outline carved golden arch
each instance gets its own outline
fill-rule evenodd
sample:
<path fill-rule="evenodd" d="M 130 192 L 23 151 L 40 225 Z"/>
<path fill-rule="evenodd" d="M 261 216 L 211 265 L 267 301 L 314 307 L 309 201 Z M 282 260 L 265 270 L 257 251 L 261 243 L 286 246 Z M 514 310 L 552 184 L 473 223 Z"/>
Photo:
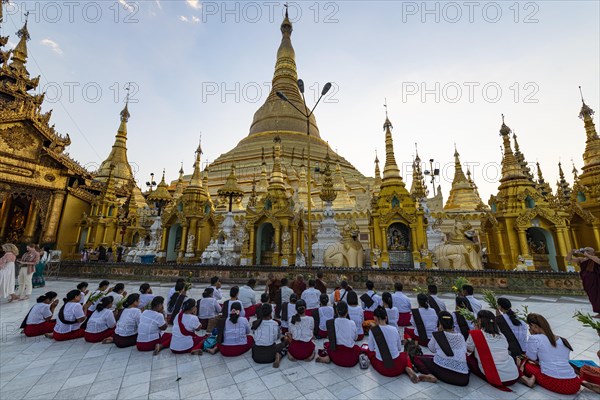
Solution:
<path fill-rule="evenodd" d="M 536 206 L 536 207 L 529 209 L 524 213 L 519 216 L 516 221 L 515 229 L 522 229 L 527 228 L 531 226 L 531 220 L 537 217 L 541 217 L 548 221 L 550 224 L 555 226 L 555 228 L 562 228 L 566 227 L 566 220 L 556 215 L 551 215 L 547 210 L 540 208 Z"/>
<path fill-rule="evenodd" d="M 407 212 L 400 208 L 394 208 L 394 210 L 380 217 L 380 221 L 381 225 L 389 225 L 393 219 L 399 219 L 403 221 L 406 225 L 411 226 L 416 222 L 416 216 L 412 214 L 407 213 Z"/>
<path fill-rule="evenodd" d="M 576 215 L 580 217 L 586 224 L 592 225 L 600 223 L 600 220 L 587 210 L 583 210 L 579 204 L 573 203 L 572 204 L 569 210 L 569 215 L 568 220 L 571 222 Z"/>

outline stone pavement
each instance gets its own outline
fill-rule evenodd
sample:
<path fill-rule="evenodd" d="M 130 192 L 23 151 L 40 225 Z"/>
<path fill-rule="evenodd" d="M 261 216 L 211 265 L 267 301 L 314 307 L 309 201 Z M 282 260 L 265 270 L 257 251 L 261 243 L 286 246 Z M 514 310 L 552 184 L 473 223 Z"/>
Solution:
<path fill-rule="evenodd" d="M 44 338 L 27 338 L 19 334 L 18 327 L 37 296 L 48 290 L 56 291 L 61 299 L 68 290 L 75 288 L 77 281 L 64 279 L 59 281 L 48 281 L 45 288 L 35 289 L 31 300 L 7 304 L 4 299 L 0 305 L 0 398 L 8 399 L 242 399 L 465 399 L 485 400 L 490 399 L 599 399 L 598 395 L 584 388 L 576 396 L 560 396 L 537 386 L 533 390 L 519 383 L 512 386 L 513 393 L 499 391 L 472 374 L 468 387 L 457 387 L 441 383 L 411 383 L 405 374 L 397 378 L 382 377 L 372 369 L 344 368 L 312 362 L 291 362 L 285 358 L 279 369 L 253 363 L 249 352 L 237 358 L 225 358 L 220 355 L 205 354 L 201 356 L 175 355 L 166 350 L 154 357 L 149 353 L 140 353 L 134 348 L 120 349 L 113 345 L 89 344 L 82 339 L 66 342 L 57 342 Z M 518 309 L 523 302 L 529 305 L 529 311 L 546 315 L 556 334 L 566 337 L 574 347 L 572 358 L 598 361 L 599 338 L 593 330 L 582 326 L 571 318 L 575 310 L 592 313 L 586 298 L 529 296 L 507 296 Z M 171 284 L 151 283 L 155 295 L 166 296 Z M 128 293 L 136 292 L 141 282 L 125 282 Z M 450 310 L 454 310 L 452 294 L 441 295 Z M 195 298 L 200 297 L 203 287 L 197 284 L 190 294 Z M 416 302 L 414 293 L 407 293 L 415 306 Z M 94 289 L 98 282 L 90 281 L 90 289 Z M 317 348 L 322 348 L 323 340 L 317 340 Z"/>

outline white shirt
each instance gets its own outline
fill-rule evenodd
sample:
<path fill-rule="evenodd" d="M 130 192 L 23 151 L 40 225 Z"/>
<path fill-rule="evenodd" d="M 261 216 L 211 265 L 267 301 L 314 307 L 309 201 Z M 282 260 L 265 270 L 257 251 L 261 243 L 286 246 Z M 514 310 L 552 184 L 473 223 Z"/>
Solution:
<path fill-rule="evenodd" d="M 98 305 L 102 298 L 102 296 L 99 298 L 92 304 L 88 308 L 89 311 L 91 312 L 95 311 L 97 305 L 97 303 Z M 104 293 L 104 292 L 99 290 L 95 290 L 90 294 L 90 298 L 97 295 L 99 293 Z"/>
<path fill-rule="evenodd" d="M 115 310 L 118 303 L 123 299 L 123 295 L 119 294 L 115 292 L 111 292 L 104 297 L 111 297 L 113 298 L 113 302 L 111 308 L 113 310 Z"/>
<path fill-rule="evenodd" d="M 377 307 L 382 305 L 382 301 L 381 296 L 377 295 L 374 291 L 370 290 L 366 292 L 367 295 L 371 297 L 371 298 L 374 302 L 370 307 L 366 307 L 364 303 L 364 302 L 361 301 L 361 303 L 363 310 L 368 311 L 374 311 Z"/>
<path fill-rule="evenodd" d="M 354 346 L 359 334 L 353 321 L 345 318 L 336 318 L 334 323 L 336 335 L 336 344 L 350 348 Z"/>
<path fill-rule="evenodd" d="M 162 336 L 162 332 L 159 328 L 165 325 L 166 321 L 164 315 L 160 313 L 153 310 L 145 310 L 141 315 L 138 327 L 138 335 L 137 342 L 144 343 L 154 341 Z"/>
<path fill-rule="evenodd" d="M 364 334 L 363 327 L 364 317 L 364 313 L 363 309 L 359 306 L 349 306 L 348 309 L 348 314 L 350 318 L 355 324 L 358 334 L 359 335 Z"/>
<path fill-rule="evenodd" d="M 291 294 L 293 294 L 294 293 L 292 289 L 287 286 L 282 286 L 280 290 L 281 290 L 281 299 L 282 303 L 288 302 L 289 304 Z"/>
<path fill-rule="evenodd" d="M 138 307 L 140 310 L 144 310 L 148 304 L 150 304 L 152 300 L 153 300 L 155 296 L 152 294 L 140 294 L 140 299 L 139 297 L 140 302 Z"/>
<path fill-rule="evenodd" d="M 540 365 L 542 373 L 551 377 L 559 379 L 567 379 L 574 378 L 576 375 L 569 363 L 570 350 L 563 344 L 560 338 L 556 341 L 556 347 L 553 347 L 547 337 L 542 334 L 535 334 L 530 336 L 527 345 L 527 357 L 534 361 L 537 360 Z"/>
<path fill-rule="evenodd" d="M 334 318 L 334 310 L 332 306 L 323 306 L 318 309 L 319 317 L 319 330 L 325 331 L 327 330 L 326 323 L 329 320 Z"/>
<path fill-rule="evenodd" d="M 436 311 L 431 307 L 427 309 L 421 308 L 418 309 L 424 324 L 427 336 L 427 339 L 431 339 L 432 333 L 437 330 L 438 321 L 438 317 Z M 413 316 L 411 315 L 410 323 L 415 330 L 415 334 L 419 334 Z"/>
<path fill-rule="evenodd" d="M 225 323 L 224 336 L 222 344 L 230 346 L 243 345 L 247 344 L 247 335 L 250 334 L 250 328 L 249 323 L 247 319 L 240 316 L 235 324 L 228 317 Z"/>
<path fill-rule="evenodd" d="M 463 335 L 459 333 L 444 332 L 445 335 L 454 354 L 451 358 L 445 354 L 433 336 L 432 337 L 428 344 L 428 348 L 434 355 L 434 363 L 444 368 L 467 375 L 469 372 L 468 365 L 466 361 L 467 346 Z"/>
<path fill-rule="evenodd" d="M 43 303 L 37 303 L 32 307 L 27 318 L 26 325 L 35 325 L 40 324 L 46 322 L 46 318 L 51 317 L 53 314 L 50 308 L 50 304 Z"/>
<path fill-rule="evenodd" d="M 209 287 L 213 288 L 213 296 L 216 300 L 220 300 L 222 299 L 222 295 L 221 290 L 215 287 L 215 286 L 211 286 Z"/>
<path fill-rule="evenodd" d="M 210 319 L 216 317 L 221 311 L 221 307 L 217 301 L 214 297 L 204 298 L 200 299 L 200 307 L 198 311 L 198 315 L 200 319 Z"/>
<path fill-rule="evenodd" d="M 397 308 L 395 307 L 390 308 L 385 308 L 385 310 L 387 314 L 388 319 L 387 324 L 392 326 L 397 327 L 399 317 L 399 313 Z"/>
<path fill-rule="evenodd" d="M 242 305 L 242 308 L 240 314 L 241 317 L 245 317 L 245 311 L 243 306 L 241 301 L 239 300 L 229 300 L 228 303 L 228 315 L 230 314 L 231 310 L 231 308 L 232 304 L 236 302 Z"/>
<path fill-rule="evenodd" d="M 452 315 L 454 323 L 454 331 L 457 333 L 461 333 L 462 335 L 457 319 L 455 311 L 454 313 L 453 311 Z M 472 321 L 466 320 L 467 324 L 469 330 L 472 330 L 474 327 L 474 325 Z"/>
<path fill-rule="evenodd" d="M 80 303 L 68 302 L 64 307 L 64 319 L 67 321 L 74 321 L 83 317 L 85 317 L 85 313 L 83 312 L 83 308 Z M 57 322 L 54 329 L 55 333 L 67 333 L 78 330 L 80 327 L 81 323 L 78 322 L 73 324 L 63 324 L 60 320 L 60 318 L 57 318 Z"/>
<path fill-rule="evenodd" d="M 385 325 L 380 327 L 389 349 L 392 359 L 396 359 L 400 353 L 401 343 L 401 339 L 396 326 Z M 376 354 L 376 358 L 381 361 L 383 360 L 373 334 L 370 334 L 368 338 L 368 346 L 370 350 L 374 350 Z"/>
<path fill-rule="evenodd" d="M 392 294 L 392 300 L 393 306 L 397 309 L 399 313 L 407 313 L 411 312 L 411 302 L 409 298 L 402 292 L 398 291 Z"/>
<path fill-rule="evenodd" d="M 485 339 L 488 345 L 501 382 L 505 382 L 517 379 L 519 377 L 519 373 L 517 367 L 508 350 L 508 343 L 503 334 L 493 335 L 482 331 Z M 472 336 L 470 334 L 466 342 L 467 346 L 467 351 L 474 354 L 477 359 L 480 371 L 486 373 L 481 363 L 478 350 L 475 346 Z"/>
<path fill-rule="evenodd" d="M 510 328 L 514 334 L 523 352 L 527 352 L 528 335 L 529 336 L 527 324 L 521 320 L 521 324 L 517 326 L 513 324 L 508 315 L 504 314 L 501 316 L 503 316 L 507 323 Z"/>
<path fill-rule="evenodd" d="M 284 328 L 289 328 L 289 322 L 293 316 L 297 313 L 296 311 L 295 304 L 289 303 L 287 304 L 288 314 L 287 313 L 288 318 L 289 319 L 285 320 L 282 318 L 281 322 L 281 326 Z"/>
<path fill-rule="evenodd" d="M 314 309 L 319 308 L 321 292 L 313 287 L 310 287 L 304 291 L 301 296 L 301 300 L 302 299 L 306 302 L 307 306 L 306 308 L 310 310 L 310 309 Z"/>
<path fill-rule="evenodd" d="M 238 298 L 241 302 L 243 308 L 247 308 L 255 304 L 256 304 L 256 294 L 254 290 L 250 287 L 246 285 L 245 285 L 241 287 L 240 287 L 239 291 Z"/>
<path fill-rule="evenodd" d="M 80 292 L 80 304 L 84 305 L 85 303 L 85 298 L 86 296 L 84 292 Z"/>
<path fill-rule="evenodd" d="M 297 341 L 307 342 L 311 341 L 313 337 L 314 323 L 313 317 L 303 316 L 300 321 L 293 325 L 290 318 L 289 329 L 293 339 Z"/>
<path fill-rule="evenodd" d="M 344 289 L 341 288 L 339 289 L 340 301 L 343 301 L 347 302 L 347 291 Z M 334 291 L 330 296 L 330 300 L 331 304 L 335 304 L 336 303 L 335 298 L 335 292 L 337 291 Z"/>
<path fill-rule="evenodd" d="M 142 313 L 140 309 L 136 308 L 125 308 L 122 312 L 116 327 L 115 334 L 124 337 L 135 335 L 138 333 L 138 327 L 141 317 Z"/>
<path fill-rule="evenodd" d="M 254 332 L 255 345 L 260 346 L 271 346 L 277 342 L 281 335 L 279 325 L 277 322 L 271 319 L 272 320 L 263 320 L 258 328 Z"/>
<path fill-rule="evenodd" d="M 86 329 L 85 331 L 89 333 L 99 333 L 115 327 L 116 323 L 113 310 L 108 309 L 104 309 L 101 311 L 95 311 L 88 320 Z"/>
<path fill-rule="evenodd" d="M 466 296 L 466 297 L 471 305 L 473 312 L 473 314 L 477 317 L 478 312 L 482 310 L 483 307 L 482 303 L 473 296 L 471 295 Z"/>
<path fill-rule="evenodd" d="M 440 299 L 439 299 L 437 295 L 430 295 L 438 305 L 438 306 L 440 309 L 440 311 L 447 311 L 447 308 L 444 302 Z"/>
<path fill-rule="evenodd" d="M 191 349 L 193 346 L 193 340 L 192 336 L 186 336 L 181 333 L 179 326 L 179 314 L 173 317 L 175 317 L 173 325 L 172 338 L 170 346 L 170 350 L 181 351 L 185 351 Z M 193 332 L 200 327 L 200 322 L 197 316 L 192 314 L 183 314 L 182 323 L 188 332 Z"/>

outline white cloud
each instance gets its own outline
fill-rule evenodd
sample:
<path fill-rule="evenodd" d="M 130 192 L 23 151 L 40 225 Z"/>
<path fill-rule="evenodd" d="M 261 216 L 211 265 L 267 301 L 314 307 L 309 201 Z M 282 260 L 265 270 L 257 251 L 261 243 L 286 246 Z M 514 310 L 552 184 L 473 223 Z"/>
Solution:
<path fill-rule="evenodd" d="M 202 5 L 200 1 L 198 0 L 186 0 L 186 3 L 191 7 L 197 10 L 201 9 L 202 7 Z"/>
<path fill-rule="evenodd" d="M 181 15 L 180 17 L 179 15 L 179 20 L 186 23 L 199 23 L 200 21 L 200 19 L 198 17 L 194 16 L 188 17 Z"/>
<path fill-rule="evenodd" d="M 193 23 L 197 23 L 201 21 L 200 20 L 198 17 L 194 16 L 192 16 L 192 21 Z"/>
<path fill-rule="evenodd" d="M 162 6 L 160 2 L 160 0 L 155 0 L 155 4 L 156 4 L 158 8 L 162 10 Z"/>
<path fill-rule="evenodd" d="M 123 5 L 125 9 L 131 12 L 133 12 L 135 10 L 134 6 L 130 5 L 126 0 L 119 0 L 119 3 Z"/>
<path fill-rule="evenodd" d="M 183 22 L 187 22 L 189 21 L 188 18 L 182 15 L 183 16 L 179 16 L 179 20 Z"/>
<path fill-rule="evenodd" d="M 63 54 L 63 51 L 59 45 L 59 44 L 52 40 L 47 38 L 44 39 L 40 41 L 41 44 L 48 47 L 53 51 L 58 54 L 61 55 Z"/>

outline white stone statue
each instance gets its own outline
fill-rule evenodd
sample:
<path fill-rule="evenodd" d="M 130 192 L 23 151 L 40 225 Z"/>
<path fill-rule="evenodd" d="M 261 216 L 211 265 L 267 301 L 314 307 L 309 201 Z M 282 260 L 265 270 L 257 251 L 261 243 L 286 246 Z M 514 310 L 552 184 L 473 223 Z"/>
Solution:
<path fill-rule="evenodd" d="M 378 245 L 375 245 L 375 247 L 372 251 L 373 255 L 372 258 L 373 262 L 372 267 L 377 268 L 379 268 L 378 261 L 380 259 L 381 255 L 381 250 Z"/>
<path fill-rule="evenodd" d="M 300 248 L 301 247 L 298 247 L 296 253 L 296 259 L 295 266 L 298 267 L 306 267 L 306 261 L 305 257 Z"/>
<path fill-rule="evenodd" d="M 191 234 L 189 234 L 187 239 L 186 252 L 186 253 L 191 254 L 195 253 L 194 252 L 195 239 L 195 235 Z"/>

